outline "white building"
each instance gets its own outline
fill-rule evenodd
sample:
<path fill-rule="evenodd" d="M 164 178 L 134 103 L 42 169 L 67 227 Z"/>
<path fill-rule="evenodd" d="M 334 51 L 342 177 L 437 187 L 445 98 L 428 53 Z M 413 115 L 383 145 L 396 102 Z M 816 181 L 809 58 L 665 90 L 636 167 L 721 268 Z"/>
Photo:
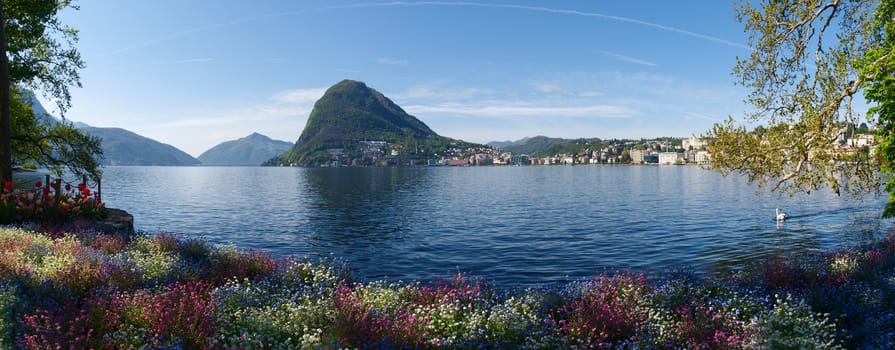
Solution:
<path fill-rule="evenodd" d="M 678 162 L 678 158 L 682 156 L 679 153 L 675 152 L 662 152 L 660 153 L 659 154 L 659 164 L 662 165 L 666 165 L 675 164 Z"/>
<path fill-rule="evenodd" d="M 685 151 L 688 150 L 702 150 L 707 146 L 707 142 L 704 140 L 695 138 L 694 136 L 690 138 L 682 140 L 682 147 Z"/>
<path fill-rule="evenodd" d="M 850 147 L 859 147 L 872 146 L 874 143 L 874 135 L 860 134 L 859 135 L 855 135 L 847 141 Z"/>
<path fill-rule="evenodd" d="M 710 154 L 706 151 L 697 151 L 695 157 L 695 162 L 698 164 L 704 164 L 708 163 L 711 159 L 711 158 Z"/>

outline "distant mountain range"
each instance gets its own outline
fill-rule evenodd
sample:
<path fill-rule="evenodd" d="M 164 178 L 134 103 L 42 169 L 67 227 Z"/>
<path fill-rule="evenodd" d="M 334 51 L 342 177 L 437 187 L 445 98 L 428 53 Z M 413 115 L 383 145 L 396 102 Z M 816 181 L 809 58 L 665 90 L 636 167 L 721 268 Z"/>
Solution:
<path fill-rule="evenodd" d="M 536 136 L 534 137 L 528 137 L 515 141 L 494 141 L 487 144 L 489 146 L 517 154 L 521 154 L 536 155 L 558 145 L 561 145 L 575 141 L 571 139 L 553 138 L 542 136 Z"/>
<path fill-rule="evenodd" d="M 316 103 L 299 138 L 292 148 L 280 156 L 268 161 L 265 165 L 291 165 L 308 166 L 327 165 L 334 161 L 353 164 L 371 164 L 382 161 L 385 156 L 377 152 L 397 152 L 400 156 L 415 159 L 423 159 L 436 152 L 442 151 L 452 146 L 478 146 L 438 135 L 420 120 L 409 114 L 381 93 L 367 86 L 362 81 L 344 80 L 329 88 Z M 384 149 L 379 142 L 387 142 L 389 150 Z"/>
<path fill-rule="evenodd" d="M 244 138 L 225 142 L 214 147 L 205 152 L 197 159 L 177 148 L 120 128 L 93 127 L 84 123 L 74 123 L 75 127 L 87 133 L 101 138 L 104 155 L 102 165 L 123 166 L 185 166 L 208 165 L 242 165 L 257 166 L 269 159 L 283 153 L 293 146 L 290 142 L 272 140 L 266 136 L 254 133 Z M 20 96 L 23 101 L 30 104 L 39 122 L 49 124 L 58 123 L 59 119 L 48 113 L 32 91 L 21 89 Z"/>
<path fill-rule="evenodd" d="M 170 166 L 182 166 L 198 165 L 202 163 L 197 159 L 171 145 L 165 144 L 139 135 L 130 131 L 119 128 L 106 128 L 83 126 L 79 128 L 87 133 L 101 138 L 104 157 L 102 164 L 117 166 L 121 165 Z"/>
<path fill-rule="evenodd" d="M 257 166 L 272 158 L 282 154 L 292 148 L 293 144 L 285 141 L 273 140 L 266 136 L 257 133 L 253 133 L 246 137 L 235 140 L 224 142 L 206 151 L 197 158 L 203 165 L 216 166 Z"/>
<path fill-rule="evenodd" d="M 23 103 L 31 106 L 35 117 L 39 124 L 45 124 L 54 125 L 59 122 L 56 117 L 52 116 L 42 105 L 37 98 L 37 96 L 30 90 L 23 88 L 18 88 L 18 94 L 20 99 Z"/>
<path fill-rule="evenodd" d="M 396 145 L 403 156 L 418 159 L 424 159 L 449 148 L 462 148 L 483 146 L 438 135 L 420 120 L 411 115 L 379 92 L 358 81 L 344 80 L 330 87 L 316 103 L 298 140 L 294 143 L 274 140 L 257 132 L 236 140 L 224 142 L 206 151 L 196 158 L 174 147 L 120 128 L 93 127 L 83 123 L 75 123 L 76 127 L 103 139 L 104 165 L 143 165 L 184 166 L 207 165 L 231 166 L 280 165 L 290 164 L 308 166 L 326 164 L 334 159 L 333 151 L 346 152 L 335 157 L 366 161 L 369 152 L 358 145 L 364 141 L 384 141 L 390 145 Z M 574 141 L 570 139 L 535 136 L 514 141 L 490 142 L 488 146 L 519 154 L 537 155 L 543 152 Z M 49 114 L 31 91 L 22 90 L 22 100 L 30 103 L 40 121 L 46 123 L 57 123 L 58 119 Z"/>
<path fill-rule="evenodd" d="M 117 128 L 111 128 L 93 127 L 83 123 L 74 123 L 75 127 L 87 133 L 102 138 L 101 146 L 104 153 L 103 165 L 161 165 L 168 166 L 191 165 L 200 165 L 199 160 L 174 147 L 139 135 L 128 130 Z M 23 89 L 19 91 L 23 102 L 30 104 L 39 123 L 53 124 L 58 123 L 59 119 L 49 114 L 36 97 L 33 92 Z"/>

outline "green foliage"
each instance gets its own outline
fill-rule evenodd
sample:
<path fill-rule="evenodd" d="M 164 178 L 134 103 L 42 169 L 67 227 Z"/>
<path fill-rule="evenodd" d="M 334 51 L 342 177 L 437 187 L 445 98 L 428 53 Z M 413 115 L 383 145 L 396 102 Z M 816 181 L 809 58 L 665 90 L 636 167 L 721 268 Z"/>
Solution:
<path fill-rule="evenodd" d="M 68 0 L 4 0 L 3 7 L 9 65 L 10 85 L 24 84 L 44 92 L 56 101 L 62 112 L 70 106 L 70 97 L 69 86 L 81 87 L 79 72 L 86 65 L 73 45 L 78 42 L 77 30 L 69 27 L 59 21 L 58 15 L 61 10 L 68 8 L 78 9 Z"/>
<path fill-rule="evenodd" d="M 552 156 L 562 154 L 571 154 L 582 155 L 588 151 L 593 151 L 602 148 L 603 143 L 600 139 L 597 138 L 593 139 L 587 139 L 567 140 L 567 142 L 555 144 L 540 152 L 540 156 Z"/>
<path fill-rule="evenodd" d="M 0 287 L 0 348 L 7 349 L 11 349 L 15 347 L 14 338 L 17 325 L 15 322 L 16 317 L 21 308 L 21 301 L 18 296 L 17 289 L 15 286 L 5 284 Z"/>
<path fill-rule="evenodd" d="M 33 162 L 46 166 L 58 175 L 67 170 L 77 175 L 88 175 L 95 179 L 100 177 L 99 160 L 102 154 L 100 147 L 101 140 L 84 134 L 70 123 L 40 122 L 35 116 L 29 101 L 22 101 L 22 95 L 17 92 L 19 86 L 40 90 L 57 103 L 61 114 L 71 106 L 69 86 L 81 87 L 79 72 L 85 65 L 74 45 L 78 39 L 76 30 L 65 25 L 58 20 L 59 12 L 66 8 L 76 8 L 67 0 L 8 0 L 2 2 L 3 16 L 8 63 L 9 80 L 0 84 L 8 84 L 11 88 L 9 105 L 10 109 L 10 129 L 0 131 L 3 138 L 8 137 L 11 143 L 7 159 L 1 159 L 2 177 L 6 178 L 12 162 Z"/>
<path fill-rule="evenodd" d="M 868 148 L 840 148 L 840 137 L 848 131 L 848 126 L 857 124 L 858 116 L 852 110 L 852 99 L 860 90 L 880 77 L 866 74 L 867 68 L 879 64 L 879 60 L 870 55 L 882 47 L 871 29 L 875 9 L 873 2 L 853 0 L 823 2 L 807 0 L 786 0 L 781 1 L 763 1 L 755 6 L 745 2 L 737 7 L 737 19 L 744 23 L 749 36 L 749 43 L 754 49 L 747 59 L 738 59 L 733 71 L 740 84 L 751 90 L 746 100 L 754 108 L 746 115 L 745 122 L 765 124 L 769 128 L 752 131 L 730 119 L 713 127 L 706 136 L 714 141 L 709 147 L 713 162 L 712 167 L 724 173 L 739 172 L 747 175 L 750 180 L 787 193 L 809 192 L 828 185 L 837 193 L 844 190 L 857 194 L 872 192 L 879 188 L 878 165 Z"/>
<path fill-rule="evenodd" d="M 67 121 L 57 122 L 53 120 L 39 121 L 32 108 L 21 100 L 25 95 L 18 93 L 12 93 L 11 98 L 11 135 L 12 157 L 13 161 L 18 163 L 33 162 L 46 167 L 57 176 L 61 176 L 64 170 L 79 177 L 86 175 L 94 179 L 101 177 L 101 172 L 99 159 L 103 153 L 101 146 L 102 142 L 100 138 L 89 135 L 74 127 L 72 123 Z M 18 92 L 17 88 L 13 88 L 14 92 Z"/>
<path fill-rule="evenodd" d="M 810 307 L 801 300 L 794 302 L 789 294 L 785 299 L 777 298 L 774 308 L 759 317 L 756 322 L 760 328 L 759 336 L 753 339 L 757 348 L 764 349 L 843 349 L 836 339 L 836 325 L 830 320 L 828 315 L 813 313 Z"/>
<path fill-rule="evenodd" d="M 872 23 L 872 36 L 877 43 L 874 47 L 867 51 L 865 59 L 860 64 L 863 79 L 869 80 L 864 89 L 866 99 L 870 102 L 875 104 L 868 112 L 868 119 L 876 118 L 880 128 L 878 136 L 880 139 L 877 148 L 882 171 L 891 174 L 895 171 L 895 56 L 893 52 L 895 46 L 895 1 L 887 0 L 878 4 Z M 885 189 L 891 194 L 883 214 L 886 218 L 895 216 L 895 178 L 890 176 Z"/>

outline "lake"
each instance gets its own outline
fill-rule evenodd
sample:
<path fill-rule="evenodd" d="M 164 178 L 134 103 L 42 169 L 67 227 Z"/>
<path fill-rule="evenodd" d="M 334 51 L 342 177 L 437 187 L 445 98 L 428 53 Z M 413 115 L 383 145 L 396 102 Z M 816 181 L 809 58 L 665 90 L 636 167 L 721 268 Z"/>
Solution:
<path fill-rule="evenodd" d="M 856 198 L 838 197 L 827 190 L 791 197 L 759 191 L 739 176 L 726 177 L 694 166 L 541 166 L 537 167 L 337 168 L 184 167 L 107 167 L 103 179 L 103 200 L 111 207 L 125 209 L 134 215 L 136 229 L 151 233 L 162 231 L 205 238 L 212 242 L 266 250 L 277 256 L 337 257 L 343 259 L 364 278 L 393 280 L 432 279 L 464 271 L 504 286 L 524 286 L 586 278 L 608 269 L 660 272 L 686 265 L 704 273 L 741 267 L 744 262 L 778 254 L 835 248 L 869 242 L 892 226 L 890 221 L 879 218 L 885 197 Z M 778 206 L 792 218 L 783 223 L 775 223 L 774 212 Z"/>

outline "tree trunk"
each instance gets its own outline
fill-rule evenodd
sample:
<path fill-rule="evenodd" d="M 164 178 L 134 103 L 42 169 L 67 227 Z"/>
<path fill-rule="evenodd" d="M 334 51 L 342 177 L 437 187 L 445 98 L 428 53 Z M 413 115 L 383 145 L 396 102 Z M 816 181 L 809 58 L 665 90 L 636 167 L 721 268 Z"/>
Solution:
<path fill-rule="evenodd" d="M 5 14 L 3 11 L 3 1 L 0 0 L 0 183 L 4 183 L 7 181 L 12 181 L 12 163 L 11 140 L 11 120 L 9 68 L 7 53 L 7 45 L 5 33 Z"/>

